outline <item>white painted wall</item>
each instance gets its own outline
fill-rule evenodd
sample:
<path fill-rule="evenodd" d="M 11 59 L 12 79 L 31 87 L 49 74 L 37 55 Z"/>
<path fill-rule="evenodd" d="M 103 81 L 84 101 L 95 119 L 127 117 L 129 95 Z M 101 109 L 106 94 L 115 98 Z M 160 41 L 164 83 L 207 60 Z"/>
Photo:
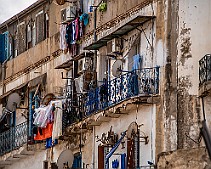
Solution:
<path fill-rule="evenodd" d="M 95 135 L 97 136 L 98 135 L 101 139 L 102 133 L 107 133 L 110 129 L 111 125 L 112 127 L 114 132 L 118 134 L 120 139 L 120 133 L 126 130 L 127 130 L 129 125 L 133 122 L 137 122 L 138 125 L 144 124 L 140 127 L 141 134 L 142 136 L 144 132 L 149 138 L 149 142 L 146 146 L 142 141 L 140 144 L 140 166 L 144 166 L 148 165 L 146 161 L 150 161 L 155 162 L 155 113 L 156 109 L 154 105 L 148 106 L 143 106 L 139 105 L 138 112 L 135 110 L 131 110 L 131 112 L 130 113 L 126 115 L 122 115 L 118 118 L 113 118 L 108 122 L 103 123 L 99 126 L 95 126 Z M 98 145 L 101 143 L 96 141 L 95 146 L 95 164 L 97 168 L 98 150 Z M 127 153 L 127 151 L 126 144 L 124 149 L 121 149 L 121 144 L 116 151 L 115 153 Z M 120 156 L 118 155 L 113 155 L 110 159 L 110 164 L 114 159 L 118 159 L 120 163 Z M 127 142 L 126 137 L 125 138 L 125 142 Z"/>
<path fill-rule="evenodd" d="M 197 95 L 198 94 L 199 76 L 199 66 L 198 61 L 206 54 L 211 53 L 211 39 L 209 35 L 210 34 L 211 26 L 211 1 L 209 0 L 202 0 L 204 1 L 198 0 L 180 0 L 179 3 L 179 22 L 178 27 L 179 31 L 178 48 L 178 71 L 179 77 L 181 77 L 188 78 L 190 82 L 189 93 L 189 94 L 193 95 Z M 181 51 L 181 46 L 187 38 L 190 38 L 190 42 L 191 44 L 190 49 L 190 53 L 189 53 L 192 57 L 185 59 L 185 61 L 184 65 L 182 64 L 181 59 L 182 52 Z M 184 29 L 189 29 L 189 30 L 184 33 Z"/>
<path fill-rule="evenodd" d="M 58 158 L 62 151 L 66 150 L 67 148 L 66 144 L 68 143 L 66 142 L 59 142 L 61 143 L 57 145 L 52 149 L 36 151 L 34 155 L 28 155 L 25 157 L 18 160 L 14 161 L 12 165 L 9 165 L 4 168 L 6 169 L 43 169 L 43 161 L 48 160 L 50 162 L 57 162 Z M 53 156 L 52 154 L 53 152 Z"/>

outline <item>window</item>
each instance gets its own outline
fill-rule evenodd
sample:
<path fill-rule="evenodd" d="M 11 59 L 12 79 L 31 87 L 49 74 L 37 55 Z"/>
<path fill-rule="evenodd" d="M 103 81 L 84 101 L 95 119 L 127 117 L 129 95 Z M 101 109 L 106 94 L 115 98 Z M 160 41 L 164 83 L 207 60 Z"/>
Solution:
<path fill-rule="evenodd" d="M 32 47 L 32 29 L 31 22 L 29 22 L 27 26 L 27 49 L 28 49 Z"/>
<path fill-rule="evenodd" d="M 48 38 L 49 36 L 49 18 L 47 12 L 45 15 L 45 31 L 44 29 L 45 38 Z"/>
<path fill-rule="evenodd" d="M 14 56 L 15 58 L 18 54 L 18 50 L 17 41 L 17 31 L 15 32 L 14 43 Z"/>
<path fill-rule="evenodd" d="M 44 16 L 45 18 L 43 11 L 40 11 L 36 16 L 36 44 L 37 44 L 45 39 L 45 33 L 44 31 L 45 27 Z"/>
<path fill-rule="evenodd" d="M 32 46 L 33 48 L 36 44 L 36 23 L 34 20 L 32 23 Z"/>
<path fill-rule="evenodd" d="M 21 23 L 17 25 L 17 43 L 18 55 L 22 53 L 26 50 L 26 30 L 25 21 L 21 22 Z"/>

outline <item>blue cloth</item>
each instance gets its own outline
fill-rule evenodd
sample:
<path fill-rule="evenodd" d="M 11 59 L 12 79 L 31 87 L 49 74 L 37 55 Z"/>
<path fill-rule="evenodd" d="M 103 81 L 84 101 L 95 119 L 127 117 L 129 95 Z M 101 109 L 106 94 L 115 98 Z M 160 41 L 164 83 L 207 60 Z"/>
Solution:
<path fill-rule="evenodd" d="M 46 148 L 51 148 L 51 147 L 56 145 L 57 143 L 58 145 L 58 139 L 55 139 L 53 143 L 52 140 L 52 138 L 47 138 L 46 141 Z"/>
<path fill-rule="evenodd" d="M 141 63 L 141 57 L 138 53 L 137 55 L 134 55 L 133 58 L 133 65 L 132 70 L 139 69 L 140 69 Z"/>
<path fill-rule="evenodd" d="M 85 13 L 80 16 L 80 21 L 84 21 L 83 22 L 85 26 L 88 25 L 89 21 L 89 15 Z"/>

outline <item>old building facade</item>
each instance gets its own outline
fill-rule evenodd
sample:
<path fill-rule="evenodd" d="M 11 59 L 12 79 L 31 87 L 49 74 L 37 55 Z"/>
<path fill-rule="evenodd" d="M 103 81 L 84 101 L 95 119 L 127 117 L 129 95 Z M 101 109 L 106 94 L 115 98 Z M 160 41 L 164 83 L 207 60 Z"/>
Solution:
<path fill-rule="evenodd" d="M 105 0 L 64 1 L 60 0 L 38 0 L 37 2 L 0 25 L 0 60 L 1 64 L 0 109 L 0 168 L 11 169 L 21 168 L 25 169 L 50 168 L 97 168 L 101 169 L 114 168 L 128 169 L 139 168 L 210 168 L 211 142 L 209 132 L 211 124 L 210 112 L 210 49 L 208 31 L 211 26 L 210 19 L 211 2 L 207 0 L 202 1 L 198 0 Z"/>

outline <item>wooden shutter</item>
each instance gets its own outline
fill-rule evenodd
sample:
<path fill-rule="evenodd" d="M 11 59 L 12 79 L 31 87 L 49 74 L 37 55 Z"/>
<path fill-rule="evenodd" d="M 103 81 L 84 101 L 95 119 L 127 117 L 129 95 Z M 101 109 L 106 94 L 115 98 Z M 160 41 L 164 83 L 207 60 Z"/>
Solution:
<path fill-rule="evenodd" d="M 130 169 L 135 168 L 134 161 L 134 140 L 132 139 L 130 140 L 128 140 L 127 143 L 127 169 Z"/>
<path fill-rule="evenodd" d="M 17 30 L 17 41 L 18 55 L 22 53 L 26 50 L 26 29 L 25 22 L 22 22 L 22 23 L 18 25 Z"/>
<path fill-rule="evenodd" d="M 10 51 L 10 46 L 9 37 L 9 33 L 8 31 L 2 34 L 0 34 L 0 62 L 2 63 L 8 58 L 10 54 L 9 55 Z"/>
<path fill-rule="evenodd" d="M 104 146 L 98 146 L 98 169 L 104 169 Z"/>
<path fill-rule="evenodd" d="M 45 24 L 44 23 L 44 14 L 42 10 L 41 12 L 37 14 L 36 19 L 36 44 L 44 40 L 45 37 L 44 32 L 44 28 Z"/>
<path fill-rule="evenodd" d="M 5 47 L 5 35 L 4 34 L 0 34 L 0 62 L 3 63 L 4 62 L 6 58 Z"/>

